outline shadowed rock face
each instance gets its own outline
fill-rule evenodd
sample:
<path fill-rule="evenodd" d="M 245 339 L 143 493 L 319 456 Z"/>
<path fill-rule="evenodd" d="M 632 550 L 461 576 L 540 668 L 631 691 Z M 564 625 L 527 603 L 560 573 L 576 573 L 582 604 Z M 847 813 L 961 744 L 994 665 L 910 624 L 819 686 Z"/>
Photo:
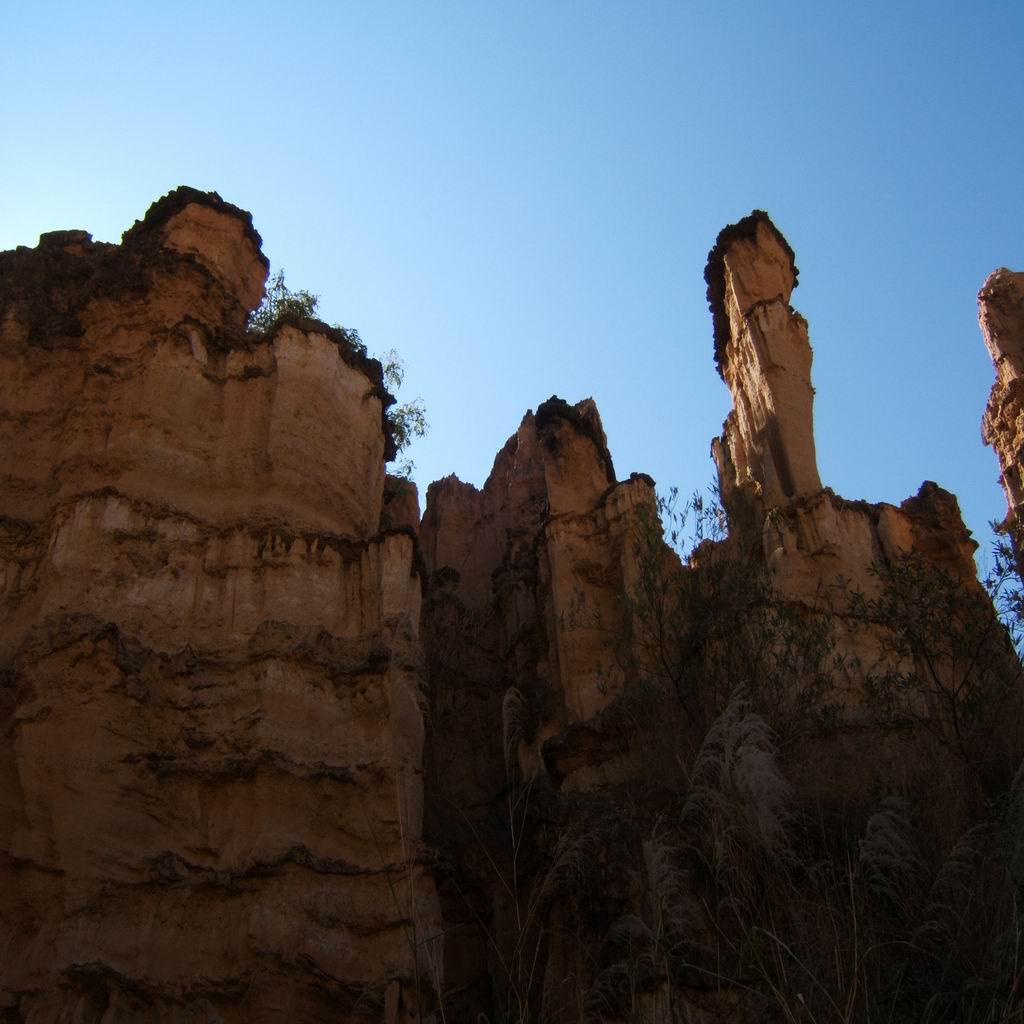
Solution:
<path fill-rule="evenodd" d="M 435 784 L 453 793 L 431 793 L 432 807 L 457 799 L 478 807 L 504 789 L 507 769 L 519 766 L 528 776 L 541 770 L 545 741 L 575 724 L 591 720 L 620 694 L 624 679 L 606 640 L 622 626 L 622 596 L 632 583 L 634 535 L 641 522 L 656 521 L 653 482 L 640 474 L 616 484 L 598 412 L 589 398 L 573 406 L 553 398 L 528 414 L 500 453 L 482 491 L 451 476 L 430 485 L 420 533 L 429 582 L 423 629 L 430 668 L 433 732 L 444 739 L 433 747 Z M 506 763 L 501 738 L 504 697 L 513 688 L 534 711 Z M 457 767 L 472 763 L 478 768 L 468 772 Z M 441 724 L 450 715 L 451 730 Z"/>
<path fill-rule="evenodd" d="M 411 531 L 380 532 L 386 446 L 380 371 L 323 323 L 291 320 L 264 337 L 245 333 L 246 316 L 261 298 L 267 266 L 249 216 L 211 195 L 183 188 L 163 199 L 114 246 L 93 243 L 84 231 L 44 235 L 39 247 L 0 254 L 0 672 L 4 731 L 0 755 L 0 909 L 4 1005 L 25 1021 L 336 1021 L 387 1001 L 394 1021 L 411 1012 L 409 922 L 437 931 L 437 899 L 423 868 L 420 592 Z"/>
<path fill-rule="evenodd" d="M 589 980 L 581 974 L 608 954 L 602 938 L 622 915 L 644 916 L 643 896 L 635 891 L 640 832 L 663 824 L 689 721 L 668 714 L 664 723 L 643 721 L 641 680 L 659 677 L 653 650 L 636 642 L 653 628 L 636 598 L 641 583 L 670 595 L 658 611 L 672 615 L 672 600 L 700 575 L 662 547 L 655 581 L 645 560 L 662 544 L 652 481 L 639 475 L 617 484 L 596 410 L 589 400 L 574 406 L 553 398 L 525 417 L 498 456 L 482 490 L 450 477 L 430 485 L 420 534 L 429 580 L 423 623 L 430 687 L 430 723 L 425 770 L 427 831 L 449 868 L 440 885 L 446 932 L 446 974 L 456 993 L 448 1008 L 458 1020 L 482 1007 L 499 1016 L 509 1008 L 500 997 L 524 944 L 539 961 L 529 980 L 548 1020 L 577 1022 Z M 879 785 L 931 776 L 943 756 L 875 729 L 863 707 L 865 679 L 881 669 L 889 626 L 863 619 L 849 595 L 877 596 L 881 574 L 912 553 L 950 574 L 979 600 L 971 541 L 954 496 L 929 481 L 899 506 L 843 500 L 821 484 L 815 462 L 808 326 L 788 305 L 797 274 L 791 248 L 765 214 L 757 212 L 720 234 L 707 271 L 719 369 L 735 404 L 714 449 L 729 520 L 729 541 L 701 546 L 698 563 L 737 558 L 766 573 L 770 597 L 805 622 L 827 620 L 836 645 L 828 652 L 834 698 L 846 704 L 848 729 L 829 743 L 803 738 L 788 750 L 807 800 L 859 801 Z M 603 828 L 602 848 L 587 869 L 587 892 L 553 903 L 543 939 L 520 919 L 560 850 L 558 837 Z M 687 995 L 692 1012 L 739 1021 L 732 993 Z M 655 739 L 668 726 L 669 759 L 660 761 Z M 516 829 L 524 801 L 535 809 Z M 621 820 L 633 838 L 613 837 Z M 563 982 L 571 973 L 578 987 L 571 994 Z M 951 790 L 950 807 L 963 796 Z"/>
<path fill-rule="evenodd" d="M 116 246 L 94 243 L 85 231 L 57 232 L 0 257 L 0 945 L 0 1007 L 12 1020 L 115 1024 L 131 1021 L 317 1022 L 430 1020 L 441 991 L 448 1021 L 504 1018 L 513 981 L 539 1021 L 578 1024 L 628 922 L 642 926 L 654 834 L 676 822 L 701 723 L 679 690 L 659 705 L 650 688 L 663 670 L 647 614 L 718 615 L 706 568 L 734 559 L 767 578 L 766 596 L 804 621 L 827 619 L 837 641 L 833 683 L 851 715 L 841 736 L 795 741 L 786 752 L 810 795 L 846 801 L 921 767 L 861 715 L 865 678 L 881 664 L 886 625 L 860 621 L 849 590 L 877 594 L 879 573 L 913 552 L 977 592 L 970 540 L 954 496 L 929 481 L 899 506 L 843 500 L 821 484 L 816 467 L 807 325 L 788 305 L 798 277 L 791 247 L 761 211 L 722 231 L 706 268 L 717 364 L 735 405 L 714 448 L 730 538 L 704 544 L 688 566 L 663 544 L 653 481 L 640 473 L 618 482 L 596 405 L 552 398 L 526 414 L 480 489 L 450 476 L 430 485 L 421 521 L 415 486 L 384 474 L 392 453 L 380 367 L 322 322 L 290 318 L 259 336 L 245 330 L 268 271 L 250 216 L 210 194 L 182 188 L 158 201 Z M 1020 276 L 999 271 L 982 290 L 982 325 L 1000 373 L 984 426 L 1008 476 L 1019 469 L 1015 389 L 1024 361 Z M 706 983 L 708 971 L 673 976 L 693 1020 L 741 1020 L 742 993 Z M 667 1021 L 656 980 L 636 994 L 651 1020 Z M 687 927 L 695 950 L 715 931 L 698 913 Z"/>
<path fill-rule="evenodd" d="M 1001 482 L 1006 495 L 1008 507 L 1007 523 L 1020 561 L 1024 558 L 1022 540 L 1020 507 L 1024 500 L 1024 483 L 1022 479 L 1022 455 L 1024 451 L 1024 295 L 1024 274 L 1001 268 L 991 274 L 978 294 L 979 321 L 984 339 L 996 370 L 997 378 L 992 388 L 982 423 L 983 440 L 996 450 L 1001 471 Z"/>
<path fill-rule="evenodd" d="M 813 424 L 812 356 L 806 321 L 788 304 L 798 279 L 792 248 L 764 212 L 756 211 L 720 232 L 705 272 L 715 334 L 715 355 L 720 374 L 732 393 L 733 408 L 712 448 L 723 502 L 729 514 L 730 544 L 751 560 L 764 562 L 776 596 L 811 614 L 826 608 L 843 666 L 836 672 L 843 702 L 849 710 L 862 707 L 865 679 L 877 670 L 887 633 L 848 614 L 851 593 L 878 596 L 880 575 L 914 552 L 972 588 L 977 588 L 973 555 L 976 546 L 963 525 L 955 497 L 927 480 L 916 497 L 897 505 L 845 500 L 823 485 L 817 469 Z M 842 779 L 831 779 L 830 785 L 842 787 Z"/>
<path fill-rule="evenodd" d="M 496 459 L 482 490 L 451 476 L 429 485 L 420 535 L 430 582 L 422 621 L 430 687 L 430 728 L 426 763 L 428 836 L 450 868 L 441 885 L 446 931 L 446 977 L 459 996 L 448 1006 L 455 1019 L 470 1019 L 477 1011 L 498 1012 L 488 993 L 520 937 L 512 904 L 498 880 L 511 874 L 507 796 L 510 779 L 547 777 L 548 764 L 565 788 L 590 788 L 621 773 L 621 759 L 605 749 L 597 756 L 572 760 L 571 744 L 551 741 L 594 719 L 623 691 L 622 667 L 606 641 L 623 626 L 623 600 L 633 568 L 634 533 L 642 520 L 656 520 L 652 480 L 639 475 L 617 484 L 597 408 L 590 399 L 571 405 L 554 397 L 527 414 Z M 522 848 L 522 866 L 548 856 L 543 846 L 528 838 Z"/>
<path fill-rule="evenodd" d="M 598 687 L 600 637 L 591 620 L 599 617 L 609 626 L 631 559 L 629 530 L 640 510 L 654 515 L 653 484 L 640 475 L 617 484 L 596 406 L 589 398 L 573 406 L 553 397 L 525 417 L 498 457 L 482 491 L 451 477 L 430 485 L 421 531 L 424 557 L 432 583 L 431 593 L 445 593 L 467 610 L 491 615 L 501 635 L 496 657 L 503 666 L 507 685 L 543 689 L 549 696 L 551 730 L 592 717 L 615 694 L 614 680 Z"/>

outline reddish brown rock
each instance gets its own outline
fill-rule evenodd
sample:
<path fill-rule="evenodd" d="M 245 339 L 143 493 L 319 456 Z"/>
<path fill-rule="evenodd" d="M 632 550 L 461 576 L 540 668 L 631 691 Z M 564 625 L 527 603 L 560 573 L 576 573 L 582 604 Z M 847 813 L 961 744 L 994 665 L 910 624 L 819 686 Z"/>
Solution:
<path fill-rule="evenodd" d="M 976 546 L 963 524 L 955 497 L 928 481 L 917 496 L 897 506 L 845 500 L 821 485 L 816 465 L 812 417 L 811 353 L 805 320 L 788 305 L 798 277 L 792 249 L 765 213 L 756 211 L 720 233 L 705 270 L 714 329 L 716 363 L 732 394 L 734 407 L 712 447 L 733 541 L 752 554 L 760 548 L 780 595 L 817 607 L 841 580 L 846 587 L 874 593 L 877 570 L 915 552 L 964 582 L 976 579 L 973 555 Z"/>
<path fill-rule="evenodd" d="M 508 798 L 510 783 L 546 777 L 545 758 L 560 755 L 548 742 L 595 718 L 621 694 L 624 682 L 621 658 L 609 639 L 620 634 L 638 521 L 655 515 L 652 480 L 638 475 L 617 484 L 597 409 L 590 399 L 573 405 L 554 397 L 527 415 L 500 453 L 482 490 L 450 477 L 430 485 L 420 534 L 430 580 L 423 624 L 431 693 L 426 771 L 428 832 L 452 870 L 441 886 L 446 926 L 446 974 L 456 994 L 448 1009 L 456 1016 L 502 1005 L 495 993 L 508 983 L 500 975 L 523 935 L 502 880 L 514 874 Z M 562 758 L 561 786 L 589 788 L 622 774 L 622 751 L 603 751 L 599 758 Z M 543 845 L 527 838 L 519 868 L 529 876 L 546 854 Z"/>
<path fill-rule="evenodd" d="M 793 252 L 765 213 L 757 211 L 721 232 L 709 257 L 705 275 L 714 324 L 716 364 L 733 397 L 733 409 L 726 421 L 724 433 L 715 450 L 724 496 L 738 489 L 750 490 L 765 506 L 774 506 L 821 489 L 816 462 L 812 417 L 813 390 L 810 380 L 811 355 L 806 322 L 788 304 L 798 278 Z"/>
<path fill-rule="evenodd" d="M 430 486 L 420 535 L 430 580 L 423 616 L 430 684 L 426 811 L 429 837 L 441 852 L 446 975 L 454 990 L 448 1013 L 517 1013 L 528 996 L 537 1019 L 574 1022 L 600 1004 L 609 937 L 624 919 L 643 929 L 654 885 L 650 833 L 670 826 L 673 795 L 686 788 L 697 745 L 737 684 L 769 686 L 757 673 L 775 670 L 778 689 L 757 694 L 760 709 L 789 728 L 787 756 L 807 805 L 847 813 L 883 785 L 917 787 L 942 764 L 944 814 L 962 821 L 972 792 L 958 764 L 919 729 L 912 738 L 876 724 L 876 710 L 865 707 L 866 684 L 886 672 L 911 672 L 916 665 L 893 642 L 898 624 L 876 615 L 887 575 L 915 556 L 947 575 L 969 604 L 986 601 L 976 581 L 971 541 L 954 496 L 929 481 L 900 506 L 844 500 L 822 485 L 816 468 L 807 323 L 788 305 L 796 277 L 793 252 L 765 214 L 756 212 L 720 235 L 707 270 L 718 366 L 735 403 L 715 450 L 730 539 L 703 544 L 687 567 L 663 544 L 651 480 L 639 475 L 617 484 L 594 404 L 551 400 L 527 416 L 499 455 L 482 490 L 450 476 Z M 740 990 L 701 991 L 699 971 L 674 989 L 695 1019 L 743 1019 Z M 572 872 L 583 892 L 567 887 L 536 922 L 529 916 L 564 858 L 580 854 Z M 652 983 L 642 997 L 653 1019 L 667 1021 L 668 983 Z M 714 943 L 715 923 L 695 911 L 685 942 Z M 839 708 L 839 727 L 819 731 L 820 714 Z M 524 949 L 534 966 L 523 974 Z"/>
<path fill-rule="evenodd" d="M 261 296 L 267 266 L 249 216 L 211 195 L 183 189 L 164 198 L 114 246 L 93 243 L 83 231 L 44 236 L 38 249 L 0 254 L 0 581 L 3 741 L 0 747 L 0 904 L 3 1005 L 24 1021 L 343 1021 L 389 1006 L 389 1020 L 408 1020 L 417 995 L 442 982 L 421 939 L 439 930 L 437 903 L 422 844 L 422 659 L 419 640 L 420 582 L 411 532 L 380 530 L 387 438 L 380 368 L 323 323 L 289 320 L 261 337 L 245 333 L 246 316 Z"/>
<path fill-rule="evenodd" d="M 448 476 L 430 486 L 421 523 L 415 485 L 384 473 L 392 452 L 380 366 L 320 321 L 288 318 L 263 335 L 245 330 L 267 269 L 250 217 L 212 195 L 184 189 L 165 197 L 113 247 L 71 230 L 0 257 L 0 937 L 0 1006 L 13 1020 L 113 1024 L 130 1021 L 416 1021 L 626 1019 L 629 1008 L 652 1020 L 763 1020 L 747 986 L 723 985 L 724 919 L 713 912 L 713 872 L 676 870 L 704 839 L 686 817 L 701 745 L 723 713 L 749 699 L 785 736 L 786 789 L 814 809 L 848 815 L 881 787 L 943 786 L 940 813 L 958 824 L 976 793 L 941 737 L 874 720 L 864 707 L 868 681 L 916 667 L 881 610 L 886 575 L 914 558 L 952 583 L 951 620 L 991 610 L 975 581 L 972 542 L 954 496 L 929 481 L 899 506 L 845 500 L 821 484 L 816 467 L 807 323 L 788 305 L 798 277 L 791 248 L 760 211 L 721 232 L 706 269 L 718 366 L 735 405 L 714 448 L 730 537 L 703 543 L 686 565 L 663 541 L 653 481 L 639 473 L 618 482 L 595 403 L 550 399 L 525 416 L 480 489 Z M 982 291 L 982 324 L 1000 372 L 985 428 L 999 449 L 1012 510 L 1019 455 L 1015 398 L 1023 342 L 1019 278 L 1000 271 Z M 770 768 L 757 734 L 729 755 Z M 647 956 L 652 937 L 675 955 Z"/>
<path fill-rule="evenodd" d="M 1000 480 L 1007 498 L 1008 513 L 1006 522 L 1020 562 L 1024 557 L 1024 536 L 1021 525 L 1020 507 L 1024 499 L 1022 476 L 1024 453 L 1024 322 L 1024 274 L 1002 268 L 993 272 L 984 284 L 978 296 L 979 320 L 984 340 L 995 366 L 997 378 L 992 387 L 982 424 L 983 440 L 995 449 L 1001 470 Z"/>
<path fill-rule="evenodd" d="M 656 516 L 652 481 L 642 475 L 617 483 L 599 416 L 591 399 L 572 406 L 554 397 L 527 415 L 498 457 L 482 491 L 451 477 L 430 485 L 421 532 L 424 556 L 430 576 L 468 611 L 493 615 L 501 637 L 495 655 L 507 687 L 543 690 L 548 707 L 540 733 L 558 732 L 571 723 L 590 719 L 617 694 L 621 685 L 603 647 L 605 630 L 612 631 L 621 615 L 621 597 L 631 571 L 633 532 L 638 515 Z"/>
<path fill-rule="evenodd" d="M 386 478 L 383 495 L 383 505 L 381 519 L 382 525 L 395 529 L 400 528 L 407 529 L 417 535 L 421 516 L 417 486 L 410 480 L 389 474 Z"/>

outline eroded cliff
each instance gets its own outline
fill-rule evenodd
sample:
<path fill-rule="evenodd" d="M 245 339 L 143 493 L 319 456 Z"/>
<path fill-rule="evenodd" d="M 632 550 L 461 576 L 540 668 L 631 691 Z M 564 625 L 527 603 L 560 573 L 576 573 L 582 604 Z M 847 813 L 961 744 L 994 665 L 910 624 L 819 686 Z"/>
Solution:
<path fill-rule="evenodd" d="M 416 976 L 407 932 L 413 920 L 437 927 L 436 899 L 422 866 L 422 662 L 418 637 L 421 589 L 410 531 L 380 529 L 387 438 L 381 370 L 323 323 L 291 321 L 260 337 L 246 333 L 246 315 L 260 300 L 267 266 L 249 216 L 212 195 L 181 188 L 154 205 L 117 246 L 93 243 L 84 232 L 59 233 L 0 257 L 0 441 L 4 707 L 2 860 L 3 984 L 8 1007 L 22 1020 L 340 1020 L 389 999 L 399 1020 L 400 989 Z"/>
<path fill-rule="evenodd" d="M 619 481 L 597 409 L 553 397 L 526 414 L 480 489 L 449 476 L 428 488 L 422 521 L 415 487 L 384 472 L 393 453 L 380 365 L 323 322 L 284 317 L 266 334 L 247 329 L 268 265 L 249 216 L 214 195 L 181 188 L 160 200 L 116 245 L 94 243 L 84 231 L 45 234 L 36 248 L 0 254 L 0 1000 L 11 1021 L 740 1021 L 776 1020 L 790 980 L 765 975 L 765 933 L 786 939 L 807 971 L 831 971 L 830 941 L 840 948 L 838 916 L 828 937 L 800 916 L 840 884 L 868 909 L 875 881 L 855 860 L 896 817 L 883 798 L 915 801 L 914 812 L 936 849 L 977 828 L 980 812 L 1019 751 L 1019 665 L 979 583 L 955 496 L 929 481 L 899 506 L 842 499 L 821 485 L 812 425 L 811 349 L 805 320 L 789 304 L 798 279 L 793 249 L 761 211 L 723 230 L 707 259 L 714 357 L 734 402 L 721 436 L 712 444 L 727 533 L 707 508 L 691 509 L 712 532 L 693 551 L 680 552 L 663 535 L 667 511 L 640 472 Z M 1000 375 L 986 416 L 986 438 L 997 445 L 1014 517 L 1021 444 L 1016 436 L 1015 390 L 1023 344 L 1020 276 L 1000 271 L 982 291 L 982 325 Z M 891 930 L 892 906 L 855 922 L 887 956 L 882 972 L 907 980 L 904 1002 L 930 985 L 899 959 L 908 937 Z M 843 998 L 830 981 L 807 995 L 809 1014 Z"/>
<path fill-rule="evenodd" d="M 1024 455 L 1024 317 L 1024 274 L 1001 268 L 991 273 L 978 295 L 979 319 L 983 337 L 996 371 L 996 375 L 982 423 L 982 435 L 985 443 L 993 447 L 998 457 L 1001 472 L 1000 481 L 1006 495 L 1008 510 L 1005 525 L 1015 548 L 1019 564 L 1024 558 L 1024 536 L 1019 508 L 1024 500 L 1024 485 L 1021 474 Z"/>
<path fill-rule="evenodd" d="M 459 1019 L 484 1004 L 500 1018 L 569 1022 L 593 1020 L 759 1019 L 763 1008 L 723 977 L 722 924 L 707 910 L 714 888 L 683 871 L 676 853 L 701 847 L 680 830 L 709 740 L 740 707 L 758 709 L 782 735 L 791 795 L 842 831 L 881 793 L 933 786 L 939 810 L 929 826 L 953 831 L 969 819 L 977 791 L 960 757 L 922 725 L 938 721 L 909 707 L 899 728 L 868 698 L 890 679 L 915 680 L 921 666 L 894 609 L 893 590 L 910 578 L 938 586 L 991 623 L 991 606 L 976 580 L 971 540 L 954 496 L 929 481 L 899 506 L 844 500 L 820 483 L 814 452 L 808 325 L 789 304 L 797 275 L 792 249 L 765 214 L 758 211 L 720 233 L 706 270 L 717 365 L 735 406 L 713 448 L 729 537 L 704 541 L 685 563 L 663 540 L 653 481 L 639 474 L 617 484 L 594 403 L 544 402 L 505 444 L 482 491 L 451 477 L 430 486 L 421 534 L 430 581 L 423 619 L 429 663 L 428 832 L 451 872 L 442 882 L 451 1009 Z M 953 656 L 936 656 L 935 693 L 913 692 L 921 705 L 968 685 Z M 991 661 L 1012 671 L 1015 657 L 997 641 Z M 763 814 L 774 798 L 753 786 Z M 659 941 L 664 962 L 649 961 Z"/>

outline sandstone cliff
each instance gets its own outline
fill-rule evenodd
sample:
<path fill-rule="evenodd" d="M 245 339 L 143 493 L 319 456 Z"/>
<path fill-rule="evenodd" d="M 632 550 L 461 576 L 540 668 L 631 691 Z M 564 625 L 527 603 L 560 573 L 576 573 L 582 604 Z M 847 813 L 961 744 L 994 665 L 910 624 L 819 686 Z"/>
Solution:
<path fill-rule="evenodd" d="M 324 324 L 288 321 L 266 337 L 246 334 L 246 315 L 260 300 L 267 266 L 249 216 L 209 194 L 182 189 L 163 198 L 115 246 L 93 243 L 83 231 L 44 235 L 38 247 L 0 255 L 0 597 L 4 719 L 0 905 L 5 1006 L 25 1021 L 341 1020 L 389 998 L 396 1018 L 399 990 L 415 976 L 409 929 L 436 926 L 436 901 L 421 864 L 422 667 L 418 636 L 421 586 L 409 532 L 380 530 L 387 438 L 380 369 Z"/>
<path fill-rule="evenodd" d="M 626 678 L 607 638 L 617 634 L 623 614 L 622 599 L 633 573 L 633 534 L 645 515 L 654 516 L 653 482 L 639 475 L 617 484 L 598 412 L 590 399 L 572 405 L 553 397 L 528 414 L 497 457 L 482 491 L 451 476 L 430 485 L 420 534 L 430 583 L 423 622 L 430 686 L 430 737 L 426 767 L 428 831 L 452 869 L 443 879 L 448 980 L 467 994 L 451 1004 L 457 1016 L 491 1003 L 490 979 L 507 972 L 505 964 L 526 956 L 524 943 L 537 922 L 524 923 L 517 893 L 501 888 L 518 871 L 535 872 L 550 852 L 523 832 L 532 826 L 511 792 L 518 780 L 552 776 L 564 787 L 589 787 L 621 773 L 621 750 L 587 743 L 588 728 L 621 692 Z"/>
<path fill-rule="evenodd" d="M 820 481 L 814 447 L 809 327 L 789 304 L 798 279 L 793 249 L 759 210 L 721 232 L 706 265 L 715 360 L 734 406 L 712 448 L 728 530 L 682 553 L 662 536 L 667 511 L 643 473 L 618 481 L 596 405 L 551 398 L 526 414 L 480 489 L 451 476 L 429 485 L 422 521 L 415 487 L 384 472 L 393 451 L 380 367 L 323 322 L 285 318 L 263 335 L 245 329 L 268 270 L 249 216 L 213 195 L 182 188 L 158 201 L 116 246 L 94 243 L 84 231 L 57 232 L 0 257 L 0 1005 L 11 1021 L 385 1021 L 646 1022 L 823 1019 L 844 999 L 858 1012 L 878 978 L 893 978 L 904 1019 L 946 997 L 916 964 L 952 954 L 905 957 L 935 937 L 898 917 L 889 898 L 900 880 L 876 875 L 910 811 L 939 859 L 964 829 L 979 837 L 984 800 L 1005 799 L 1005 767 L 1020 755 L 1019 665 L 975 576 L 972 542 L 953 496 L 931 481 L 898 506 L 842 499 Z M 1015 516 L 1020 460 L 1015 399 L 1022 333 L 1020 276 L 998 271 L 982 290 L 982 326 L 1000 373 L 986 418 Z M 882 952 L 872 974 L 831 981 L 834 963 L 858 962 L 860 942 Z M 795 1003 L 799 976 L 764 936 L 776 936 L 821 983 Z M 995 873 L 981 869 L 983 919 L 1002 926 L 1009 901 L 989 906 Z M 913 853 L 922 879 L 939 864 Z"/>
<path fill-rule="evenodd" d="M 765 555 L 782 577 L 780 585 L 791 592 L 807 594 L 839 574 L 862 583 L 867 568 L 880 559 L 890 559 L 916 548 L 928 548 L 928 555 L 960 578 L 974 578 L 973 545 L 962 524 L 955 498 L 926 482 L 916 499 L 898 508 L 885 504 L 874 506 L 841 500 L 821 485 L 816 462 L 812 415 L 811 352 L 806 321 L 788 304 L 798 279 L 792 250 L 764 212 L 757 211 L 721 232 L 709 256 L 705 275 L 714 328 L 716 364 L 732 395 L 734 407 L 712 447 L 723 500 L 730 514 L 730 526 L 760 537 Z M 793 576 L 806 571 L 810 578 L 798 581 Z M 769 509 L 781 512 L 765 521 Z M 925 537 L 931 529 L 937 539 Z"/>
<path fill-rule="evenodd" d="M 609 953 L 608 942 L 630 920 L 650 937 L 659 845 L 686 789 L 698 742 L 741 682 L 790 733 L 787 759 L 804 800 L 850 808 L 881 788 L 913 788 L 929 777 L 942 795 L 944 828 L 968 818 L 973 789 L 958 760 L 923 729 L 901 739 L 865 702 L 866 691 L 887 672 L 916 679 L 915 652 L 896 641 L 901 626 L 882 615 L 889 577 L 920 563 L 991 618 L 991 608 L 976 582 L 971 541 L 954 496 L 929 481 L 899 506 L 844 500 L 822 486 L 815 461 L 808 325 L 788 304 L 797 278 L 793 252 L 765 214 L 757 212 L 721 232 L 706 269 L 718 367 L 735 405 L 713 450 L 729 527 L 728 539 L 703 543 L 686 565 L 663 542 L 652 480 L 639 475 L 617 484 L 597 411 L 589 400 L 574 406 L 553 398 L 526 417 L 499 455 L 482 491 L 451 477 L 431 485 L 420 534 L 430 581 L 424 615 L 431 709 L 426 771 L 428 832 L 450 874 L 441 876 L 451 1008 L 459 1018 L 486 1003 L 499 1015 L 538 1020 L 620 1019 L 622 971 L 636 973 Z M 673 1020 L 668 1004 L 686 1005 L 696 1019 L 748 1019 L 741 990 L 708 981 L 701 951 L 713 947 L 717 925 L 691 905 L 686 914 L 688 964 L 664 965 L 642 981 L 644 1019 Z M 963 683 L 948 658 L 937 671 L 952 690 Z M 838 709 L 839 717 L 826 731 L 807 726 Z M 685 898 L 677 881 L 676 898 L 700 901 L 696 882 Z"/>
<path fill-rule="evenodd" d="M 971 610 L 965 617 L 989 629 L 994 621 L 989 599 L 977 581 L 974 553 L 978 546 L 964 526 L 956 497 L 930 480 L 899 505 L 847 500 L 820 484 L 816 463 L 812 419 L 811 353 L 806 321 L 787 304 L 798 281 L 793 252 L 764 212 L 757 211 L 721 232 L 709 256 L 705 275 L 714 328 L 716 363 L 732 394 L 734 407 L 712 449 L 730 529 L 729 546 L 766 567 L 771 593 L 806 621 L 818 621 L 831 638 L 826 702 L 838 702 L 846 725 L 870 730 L 878 709 L 864 702 L 880 678 L 933 678 L 914 698 L 922 703 L 947 701 L 964 690 L 966 677 L 959 647 L 966 635 L 951 635 L 947 648 L 925 668 L 919 649 L 906 642 L 907 631 L 920 632 L 924 624 L 898 615 L 890 595 L 912 578 L 922 592 L 916 599 L 930 616 L 942 601 L 963 600 Z M 822 797 L 868 790 L 882 778 L 922 774 L 922 762 L 945 757 L 941 752 L 909 757 L 906 744 L 885 731 L 871 736 L 843 730 L 822 742 L 806 740 L 804 779 L 813 781 Z M 993 665 L 1005 664 L 1012 674 L 1016 660 L 999 638 L 990 652 Z M 964 785 L 958 777 L 946 798 L 953 804 L 964 799 Z M 923 720 L 933 713 L 907 707 L 907 718 Z M 867 763 L 860 752 L 870 742 L 875 756 Z M 954 764 L 942 773 L 959 772 Z"/>
<path fill-rule="evenodd" d="M 770 572 L 774 592 L 811 610 L 825 608 L 843 635 L 840 642 L 846 661 L 845 700 L 856 704 L 866 676 L 880 655 L 876 636 L 844 620 L 850 593 L 877 594 L 880 570 L 915 553 L 972 588 L 976 573 L 972 556 L 977 546 L 964 527 L 955 496 L 926 480 L 917 495 L 897 506 L 846 500 L 821 485 L 816 464 L 812 419 L 811 352 L 806 321 L 787 304 L 798 279 L 792 251 L 765 213 L 758 211 L 722 231 L 709 256 L 706 277 L 715 333 L 717 365 L 732 394 L 734 407 L 712 447 L 723 502 L 729 514 L 731 540 L 749 557 L 763 559 Z"/>
<path fill-rule="evenodd" d="M 1024 273 L 1015 273 L 1001 267 L 992 273 L 978 294 L 979 321 L 986 346 L 995 366 L 997 378 L 992 388 L 982 424 L 983 440 L 995 449 L 1001 470 L 1001 482 L 1007 499 L 1008 511 L 1006 526 L 1017 553 L 1018 563 L 1024 558 L 1024 536 L 1019 508 L 1024 500 L 1024 484 L 1021 476 L 1024 453 L 1024 406 L 1022 399 L 1024 384 Z"/>

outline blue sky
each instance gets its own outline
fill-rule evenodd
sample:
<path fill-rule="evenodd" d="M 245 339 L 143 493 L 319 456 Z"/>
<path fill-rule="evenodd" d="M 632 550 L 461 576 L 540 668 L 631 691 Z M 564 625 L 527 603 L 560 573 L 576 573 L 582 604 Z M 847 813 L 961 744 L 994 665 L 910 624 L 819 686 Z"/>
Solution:
<path fill-rule="evenodd" d="M 114 241 L 157 197 L 180 183 L 213 190 L 252 212 L 269 257 L 292 285 L 320 293 L 324 317 L 358 329 L 373 352 L 396 348 L 408 364 L 404 397 L 423 396 L 433 431 L 413 451 L 420 486 L 451 471 L 478 484 L 525 411 L 551 395 L 598 400 L 620 479 L 636 469 L 687 492 L 710 481 L 709 443 L 729 409 L 728 393 L 715 374 L 702 273 L 717 231 L 757 207 L 766 209 L 795 248 L 802 276 L 792 302 L 808 318 L 815 352 L 816 432 L 822 479 L 845 497 L 900 502 L 928 477 L 955 491 L 979 540 L 1005 511 L 994 454 L 981 446 L 979 424 L 993 373 L 976 324 L 976 290 L 997 265 L 1024 269 L 1024 3 L 609 3 L 548 3 L 6 4 L 0 78 L 0 249 L 34 242 L 41 231 L 79 226 Z"/>

